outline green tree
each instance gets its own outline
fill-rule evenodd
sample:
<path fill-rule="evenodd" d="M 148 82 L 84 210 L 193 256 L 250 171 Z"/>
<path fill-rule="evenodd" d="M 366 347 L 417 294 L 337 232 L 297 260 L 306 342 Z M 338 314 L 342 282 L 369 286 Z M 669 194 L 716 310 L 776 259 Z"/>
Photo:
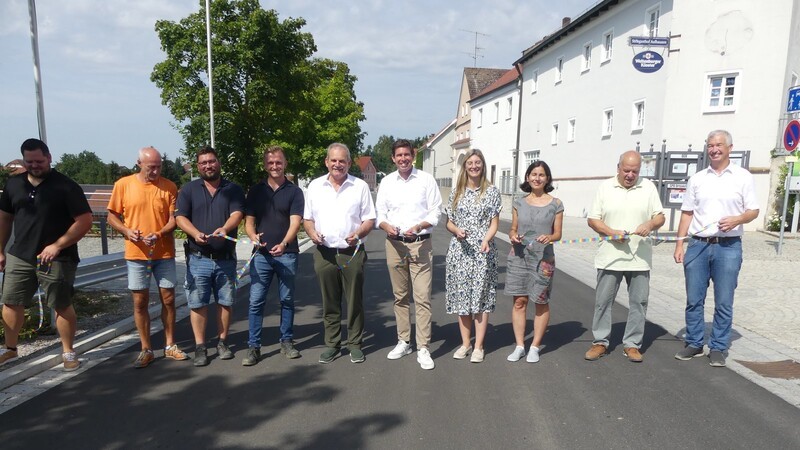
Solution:
<path fill-rule="evenodd" d="M 167 154 L 165 153 L 162 158 L 162 169 L 161 176 L 162 176 L 172 181 L 180 188 L 184 182 L 183 176 L 185 172 L 181 158 L 177 157 L 174 161 L 170 161 Z"/>
<path fill-rule="evenodd" d="M 368 146 L 368 147 L 365 153 L 373 158 L 372 160 L 378 172 L 390 173 L 396 169 L 391 158 L 392 152 L 391 147 L 395 140 L 394 136 L 388 135 L 383 135 L 378 138 L 377 143 L 373 146 Z"/>
<path fill-rule="evenodd" d="M 288 171 L 303 175 L 321 173 L 325 146 L 334 138 L 350 145 L 359 145 L 362 136 L 358 122 L 363 120 L 363 106 L 356 101 L 353 87 L 355 80 L 344 63 L 310 58 L 316 50 L 312 35 L 301 31 L 306 21 L 299 17 L 280 21 L 276 11 L 261 9 L 258 0 L 212 0 L 211 5 L 212 50 L 216 147 L 227 176 L 247 187 L 263 176 L 263 147 L 277 143 L 285 148 L 289 162 Z M 150 79 L 161 89 L 162 101 L 175 117 L 186 146 L 184 154 L 192 161 L 197 149 L 209 142 L 208 80 L 206 54 L 205 1 L 199 0 L 200 10 L 177 22 L 159 20 L 155 27 L 167 59 L 155 65 Z"/>
<path fill-rule="evenodd" d="M 0 166 L 0 186 L 5 187 L 6 183 L 8 179 L 11 175 L 13 171 L 12 170 L 2 166 Z"/>
<path fill-rule="evenodd" d="M 64 154 L 55 166 L 56 170 L 71 178 L 79 184 L 112 184 L 110 169 L 96 154 L 90 151 L 85 150 L 76 155 L 72 154 Z"/>

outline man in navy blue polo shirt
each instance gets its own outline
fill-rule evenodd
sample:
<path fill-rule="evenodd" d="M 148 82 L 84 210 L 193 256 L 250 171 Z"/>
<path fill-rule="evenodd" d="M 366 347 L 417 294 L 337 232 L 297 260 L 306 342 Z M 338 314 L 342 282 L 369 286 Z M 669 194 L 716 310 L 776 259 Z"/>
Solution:
<path fill-rule="evenodd" d="M 63 367 L 67 371 L 77 370 L 80 363 L 72 346 L 76 330 L 76 315 L 71 301 L 76 270 L 79 261 L 77 243 L 91 228 L 92 218 L 91 209 L 80 186 L 69 178 L 51 168 L 52 157 L 46 144 L 42 140 L 32 138 L 22 142 L 21 151 L 26 172 L 9 178 L 0 197 L 0 271 L 5 271 L 2 296 L 2 318 L 4 323 L 6 348 L 0 350 L 0 364 L 17 356 L 17 341 L 24 319 L 25 308 L 30 307 L 38 284 L 42 288 L 48 305 L 56 311 L 56 327 L 62 342 Z M 6 252 L 6 247 L 12 231 L 12 224 L 15 238 L 13 245 Z"/>
<path fill-rule="evenodd" d="M 251 263 L 250 270 L 251 283 L 250 288 L 248 353 L 242 363 L 245 367 L 257 364 L 260 359 L 261 337 L 264 306 L 273 275 L 277 275 L 281 307 L 280 332 L 281 353 L 291 360 L 300 356 L 293 343 L 294 297 L 294 282 L 297 269 L 299 248 L 297 237 L 304 208 L 304 197 L 301 189 L 286 178 L 285 173 L 287 162 L 283 148 L 273 145 L 265 151 L 264 160 L 267 178 L 252 187 L 247 194 L 245 227 L 247 234 L 253 242 L 260 242 L 261 245 Z"/>
<path fill-rule="evenodd" d="M 215 150 L 210 147 L 204 147 L 197 153 L 197 167 L 201 178 L 184 185 L 179 192 L 175 215 L 177 224 L 188 236 L 184 245 L 187 265 L 185 287 L 196 344 L 194 366 L 204 366 L 208 364 L 205 334 L 209 304 L 213 295 L 217 303 L 217 324 L 219 336 L 216 353 L 221 360 L 232 359 L 233 353 L 225 342 L 229 329 L 232 305 L 235 299 L 236 285 L 236 264 L 235 243 L 221 236 L 236 237 L 238 226 L 244 216 L 244 192 L 240 186 L 221 177 L 221 166 Z"/>

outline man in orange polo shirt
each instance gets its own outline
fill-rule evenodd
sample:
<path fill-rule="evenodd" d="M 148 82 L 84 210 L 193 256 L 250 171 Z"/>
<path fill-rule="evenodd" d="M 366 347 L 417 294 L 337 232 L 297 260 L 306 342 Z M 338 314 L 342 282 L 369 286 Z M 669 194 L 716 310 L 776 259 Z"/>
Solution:
<path fill-rule="evenodd" d="M 176 345 L 174 339 L 175 317 L 175 288 L 176 281 L 175 248 L 173 233 L 176 223 L 174 216 L 178 188 L 173 182 L 160 176 L 162 165 L 162 155 L 153 147 L 140 149 L 137 164 L 140 169 L 138 173 L 122 178 L 115 183 L 108 207 L 108 223 L 126 237 L 125 254 L 128 271 L 128 287 L 132 293 L 134 305 L 134 318 L 140 337 L 142 349 L 134 364 L 134 368 L 144 368 L 152 362 L 154 357 L 150 340 L 149 291 L 151 273 L 157 282 L 162 306 L 161 318 L 164 328 L 166 344 L 164 356 L 176 360 L 185 360 L 189 357 Z"/>

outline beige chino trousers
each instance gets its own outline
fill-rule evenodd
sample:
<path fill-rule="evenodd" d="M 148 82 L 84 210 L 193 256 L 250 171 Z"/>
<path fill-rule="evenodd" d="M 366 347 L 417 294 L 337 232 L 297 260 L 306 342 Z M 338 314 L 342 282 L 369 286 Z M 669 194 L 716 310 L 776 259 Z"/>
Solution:
<path fill-rule="evenodd" d="M 395 299 L 394 304 L 394 310 L 396 319 L 398 339 L 410 343 L 411 326 L 410 303 L 412 297 L 415 305 L 416 339 L 417 349 L 429 346 L 431 335 L 431 305 L 430 301 L 432 285 L 432 238 L 421 241 L 409 243 L 388 239 L 385 244 L 387 265 Z"/>

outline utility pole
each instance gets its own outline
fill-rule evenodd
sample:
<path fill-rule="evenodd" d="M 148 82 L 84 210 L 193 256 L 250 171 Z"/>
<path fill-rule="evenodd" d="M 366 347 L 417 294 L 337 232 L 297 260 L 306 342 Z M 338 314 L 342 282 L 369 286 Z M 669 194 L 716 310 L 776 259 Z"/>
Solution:
<path fill-rule="evenodd" d="M 477 67 L 477 60 L 479 57 L 481 58 L 485 57 L 483 55 L 479 54 L 479 50 L 484 50 L 485 48 L 478 46 L 478 36 L 489 37 L 491 35 L 472 30 L 460 29 L 460 31 L 466 32 L 474 35 L 474 46 L 472 52 L 462 52 L 469 55 L 473 58 L 473 67 Z"/>
<path fill-rule="evenodd" d="M 38 31 L 35 0 L 28 0 L 30 23 L 31 40 L 33 55 L 35 88 L 37 101 L 37 113 L 39 133 L 39 137 L 43 142 L 47 143 L 47 138 L 43 100 L 38 41 Z"/>
<path fill-rule="evenodd" d="M 210 20 L 210 0 L 205 1 L 206 24 L 207 46 L 208 72 L 208 79 L 209 83 L 208 85 L 209 101 L 210 123 L 210 144 L 213 149 L 215 146 L 214 120 L 213 97 L 213 86 L 212 63 L 211 27 Z"/>

